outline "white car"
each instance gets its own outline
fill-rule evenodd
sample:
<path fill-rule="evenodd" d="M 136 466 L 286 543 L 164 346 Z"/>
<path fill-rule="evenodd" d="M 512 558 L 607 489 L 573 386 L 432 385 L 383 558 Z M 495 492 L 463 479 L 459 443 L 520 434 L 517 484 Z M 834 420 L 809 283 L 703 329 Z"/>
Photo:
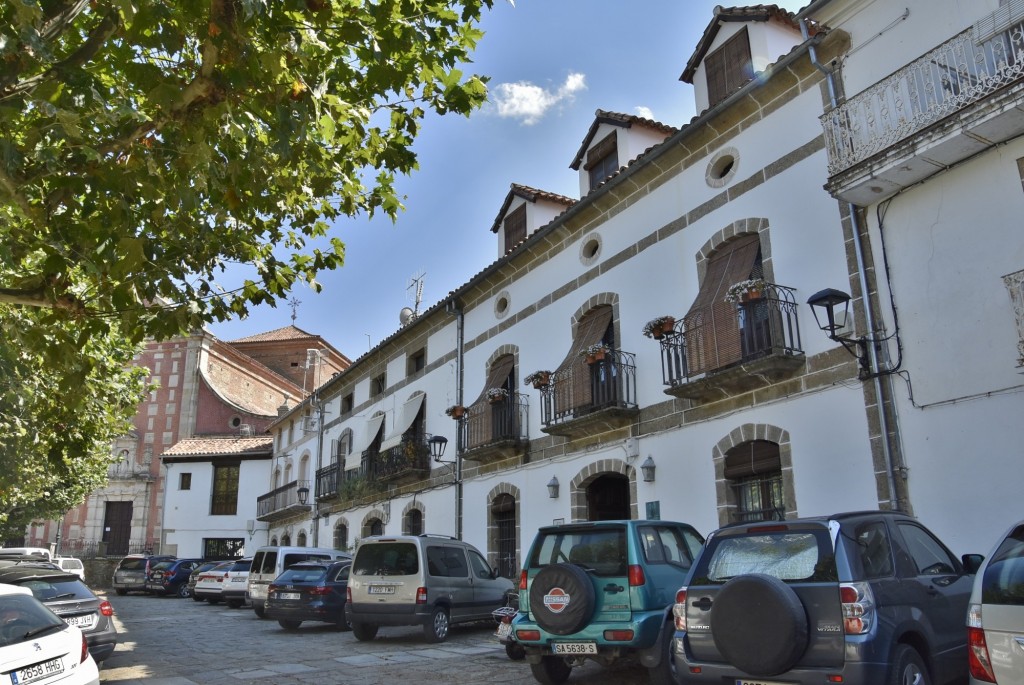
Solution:
<path fill-rule="evenodd" d="M 970 676 L 971 685 L 994 683 L 1001 685 L 1018 685 L 1024 682 L 1024 520 L 1011 526 L 985 560 L 976 576 L 970 601 L 967 620 Z"/>
<path fill-rule="evenodd" d="M 207 601 L 211 604 L 218 604 L 223 597 L 223 591 L 229 568 L 235 563 L 232 561 L 225 561 L 199 575 L 193 591 L 193 599 L 197 601 Z"/>
<path fill-rule="evenodd" d="M 76 574 L 84 583 L 85 579 L 85 570 L 83 562 L 79 559 L 72 557 L 57 557 L 52 561 L 63 570 Z"/>
<path fill-rule="evenodd" d="M 28 588 L 0 583 L 0 681 L 20 685 L 99 685 L 99 676 L 97 664 L 90 655 L 86 641 L 81 631 L 76 627 L 68 625 L 34 597 Z"/>

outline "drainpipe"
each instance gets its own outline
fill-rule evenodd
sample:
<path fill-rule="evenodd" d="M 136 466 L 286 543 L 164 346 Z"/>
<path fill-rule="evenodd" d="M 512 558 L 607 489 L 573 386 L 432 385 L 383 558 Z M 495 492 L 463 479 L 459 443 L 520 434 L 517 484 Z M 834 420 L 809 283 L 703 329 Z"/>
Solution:
<path fill-rule="evenodd" d="M 888 475 L 888 489 L 891 507 L 902 511 L 896 490 L 896 479 L 902 472 L 898 474 L 893 462 L 893 457 L 889 441 L 889 421 L 886 413 L 876 345 L 868 342 L 865 346 L 869 359 L 869 367 L 877 401 L 877 410 L 882 439 L 881 443 L 884 460 Z M 871 301 L 867 275 L 867 267 L 864 255 L 858 209 L 853 203 L 846 202 L 853 230 L 853 242 L 867 329 L 869 336 L 876 331 L 875 314 Z M 830 107 L 834 109 L 838 104 L 833 71 L 818 61 L 815 45 L 810 43 L 808 49 L 809 58 L 813 66 L 825 75 L 829 97 Z M 799 22 L 803 39 L 806 43 L 809 39 L 806 17 L 802 17 Z M 894 419 L 898 419 L 895 414 L 896 408 L 893 402 Z"/>
<path fill-rule="evenodd" d="M 457 334 L 456 357 L 456 404 L 462 405 L 464 393 L 464 312 L 453 297 L 446 303 L 446 313 L 456 316 Z M 455 458 L 456 524 L 456 539 L 463 540 L 463 466 L 461 457 L 463 450 L 461 424 L 458 424 L 455 442 L 456 451 Z"/>
<path fill-rule="evenodd" d="M 318 543 L 320 522 L 319 510 L 316 504 L 316 482 L 317 474 L 322 467 L 322 461 L 324 438 L 324 428 L 325 410 L 323 402 L 320 397 L 319 388 L 312 394 L 312 400 L 317 413 L 318 436 L 317 447 L 316 466 L 311 481 L 313 485 L 312 494 L 314 504 L 311 510 L 313 512 L 312 539 L 312 547 L 319 547 Z"/>

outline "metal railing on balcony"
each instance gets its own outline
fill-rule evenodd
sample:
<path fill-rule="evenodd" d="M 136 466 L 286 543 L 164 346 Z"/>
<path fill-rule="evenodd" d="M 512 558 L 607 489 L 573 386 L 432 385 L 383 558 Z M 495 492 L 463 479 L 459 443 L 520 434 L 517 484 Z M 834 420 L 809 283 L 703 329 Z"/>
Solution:
<path fill-rule="evenodd" d="M 634 354 L 617 350 L 609 350 L 602 359 L 586 364 L 583 359 L 553 374 L 550 384 L 541 390 L 541 405 L 542 421 L 546 427 L 567 422 L 606 408 L 636 408 L 636 367 Z"/>
<path fill-rule="evenodd" d="M 691 313 L 677 323 L 674 332 L 660 339 L 663 379 L 665 385 L 676 386 L 713 372 L 772 355 L 792 355 L 802 353 L 798 321 L 798 310 L 793 288 L 769 283 L 759 297 L 734 304 L 718 303 Z"/>
<path fill-rule="evenodd" d="M 315 497 L 319 500 L 327 500 L 340 497 L 345 498 L 346 491 L 352 489 L 345 487 L 354 481 L 362 479 L 364 475 L 362 466 L 345 470 L 343 462 L 335 462 L 318 470 L 316 474 Z"/>
<path fill-rule="evenodd" d="M 430 449 L 428 441 L 430 436 L 423 432 L 404 435 L 398 445 L 382 452 L 370 449 L 363 452 L 362 460 L 364 474 L 368 479 L 391 480 L 409 475 L 427 476 L 430 470 Z"/>
<path fill-rule="evenodd" d="M 849 99 L 821 117 L 829 160 L 829 175 L 837 174 L 1021 78 L 1024 73 L 1024 22 L 1019 21 L 993 35 L 979 26 L 992 25 L 991 21 L 983 20 L 971 28 L 945 42 L 886 78 Z"/>
<path fill-rule="evenodd" d="M 528 397 L 524 394 L 516 392 L 496 402 L 484 401 L 468 407 L 461 423 L 462 437 L 462 445 L 469 450 L 497 443 L 511 441 L 525 441 L 528 436 Z"/>
<path fill-rule="evenodd" d="M 298 497 L 298 489 L 302 487 L 309 488 L 310 482 L 306 480 L 297 480 L 289 483 L 257 498 L 257 518 L 271 515 L 289 508 L 302 506 Z"/>

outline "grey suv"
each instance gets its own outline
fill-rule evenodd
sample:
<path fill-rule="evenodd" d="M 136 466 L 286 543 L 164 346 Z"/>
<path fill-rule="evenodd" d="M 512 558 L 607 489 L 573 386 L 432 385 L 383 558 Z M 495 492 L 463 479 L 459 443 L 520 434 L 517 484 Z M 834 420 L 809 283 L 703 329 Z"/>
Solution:
<path fill-rule="evenodd" d="M 492 612 L 503 605 L 507 593 L 514 588 L 512 581 L 497 574 L 477 549 L 468 543 L 444 535 L 365 537 L 360 543 L 353 559 L 347 590 L 349 617 L 354 635 L 359 641 L 374 640 L 379 626 L 422 625 L 427 642 L 440 642 L 446 639 L 451 624 L 492 619 Z"/>
<path fill-rule="evenodd" d="M 981 558 L 974 554 L 959 560 L 929 531 L 909 515 L 892 512 L 870 511 L 788 521 L 738 524 L 712 532 L 673 608 L 677 630 L 674 642 L 675 678 L 682 685 L 715 683 L 798 684 L 841 682 L 851 685 L 962 683 L 967 671 L 967 648 L 964 621 L 974 573 Z"/>

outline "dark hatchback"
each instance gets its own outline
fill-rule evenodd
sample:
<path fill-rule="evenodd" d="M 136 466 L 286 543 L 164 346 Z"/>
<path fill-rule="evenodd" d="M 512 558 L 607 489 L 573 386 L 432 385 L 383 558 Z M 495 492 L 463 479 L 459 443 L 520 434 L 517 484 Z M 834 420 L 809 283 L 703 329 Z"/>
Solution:
<path fill-rule="evenodd" d="M 346 615 L 346 596 L 351 560 L 344 561 L 302 562 L 289 567 L 270 584 L 265 605 L 265 616 L 276 620 L 286 630 L 296 630 L 304 620 L 331 623 L 341 629 L 350 627 Z"/>
<path fill-rule="evenodd" d="M 150 564 L 145 584 L 145 589 L 156 594 L 167 595 L 176 595 L 183 598 L 188 597 L 190 592 L 188 582 L 193 570 L 203 563 L 201 559 L 167 559 Z"/>
<path fill-rule="evenodd" d="M 118 638 L 116 628 L 112 620 L 113 609 L 109 602 L 98 597 L 86 586 L 76 574 L 62 570 L 50 564 L 29 562 L 0 566 L 0 583 L 21 586 L 30 590 L 35 597 L 67 624 L 78 627 L 86 638 L 89 651 L 97 663 L 104 661 L 115 649 Z"/>

